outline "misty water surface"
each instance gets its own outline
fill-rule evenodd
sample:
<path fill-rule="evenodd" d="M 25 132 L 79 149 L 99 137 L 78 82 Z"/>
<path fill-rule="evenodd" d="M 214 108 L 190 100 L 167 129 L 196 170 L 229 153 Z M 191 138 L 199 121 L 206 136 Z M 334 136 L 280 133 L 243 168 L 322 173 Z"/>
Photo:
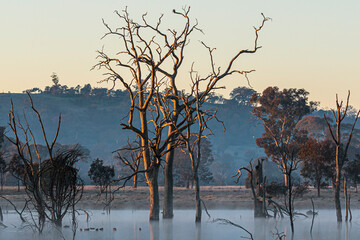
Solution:
<path fill-rule="evenodd" d="M 211 216 L 210 220 L 204 212 L 203 223 L 196 225 L 194 221 L 195 210 L 175 210 L 175 215 L 173 220 L 162 220 L 149 223 L 148 218 L 148 211 L 144 210 L 112 210 L 109 215 L 102 211 L 98 210 L 91 211 L 91 218 L 88 224 L 86 222 L 86 216 L 82 214 L 78 217 L 78 227 L 76 235 L 76 239 L 84 240 L 117 239 L 126 239 L 135 240 L 146 239 L 155 240 L 162 239 L 166 240 L 177 239 L 181 240 L 188 239 L 204 240 L 219 239 L 243 239 L 248 236 L 245 232 L 240 229 L 233 226 L 215 223 L 211 220 L 215 218 L 225 218 L 248 229 L 253 234 L 255 239 L 275 239 L 274 234 L 277 230 L 288 235 L 288 239 L 290 239 L 290 227 L 288 222 L 288 218 L 280 219 L 254 219 L 252 210 L 214 210 L 210 211 Z M 309 233 L 311 222 L 311 218 L 297 217 L 295 223 L 295 234 L 293 239 L 322 239 L 327 240 L 336 239 L 355 240 L 360 239 L 360 210 L 353 211 L 353 219 L 351 223 L 336 224 L 335 210 L 319 210 L 319 214 L 315 219 L 312 238 Z M 0 230 L 0 239 L 41 239 L 30 228 L 25 226 L 21 227 L 20 219 L 12 210 L 4 213 L 4 222 L 8 227 Z M 72 239 L 72 230 L 68 228 L 62 228 L 63 237 L 59 237 L 59 231 L 53 228 L 49 227 L 43 233 L 42 239 Z M 104 227 L 104 231 L 80 231 L 82 229 L 91 227 L 96 228 Z M 70 224 L 70 219 L 69 217 L 64 220 L 64 226 Z M 112 230 L 116 227 L 116 231 Z"/>

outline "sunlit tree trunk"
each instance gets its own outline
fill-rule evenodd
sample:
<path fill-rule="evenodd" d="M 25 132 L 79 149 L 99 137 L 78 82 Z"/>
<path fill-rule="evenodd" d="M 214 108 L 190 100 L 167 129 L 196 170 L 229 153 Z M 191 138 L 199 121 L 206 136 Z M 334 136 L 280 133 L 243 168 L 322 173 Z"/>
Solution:
<path fill-rule="evenodd" d="M 158 181 L 158 172 L 159 168 L 158 167 L 154 167 L 150 172 L 145 174 L 147 179 L 148 187 L 149 185 L 150 199 L 150 214 L 149 219 L 158 221 L 159 219 L 159 200 Z"/>
<path fill-rule="evenodd" d="M 287 172 L 286 174 L 287 168 L 286 163 L 284 159 L 283 158 L 281 162 L 282 166 L 283 173 L 284 179 L 284 186 L 286 186 L 287 188 L 288 184 L 288 177 Z"/>
<path fill-rule="evenodd" d="M 159 167 L 155 159 L 151 159 L 150 152 L 148 144 L 148 132 L 147 125 L 146 112 L 143 110 L 140 114 L 141 125 L 143 134 L 141 141 L 141 149 L 144 163 L 144 167 L 146 171 L 145 174 L 146 180 L 149 188 L 150 198 L 150 213 L 149 220 L 159 220 L 159 202 L 158 179 L 158 173 Z M 139 102 L 142 103 L 143 94 L 139 94 Z"/>
<path fill-rule="evenodd" d="M 164 167 L 164 197 L 163 214 L 163 218 L 167 219 L 168 218 L 172 218 L 173 216 L 173 168 L 174 150 L 170 150 L 171 146 L 170 142 L 167 147 L 168 151 L 169 151 L 166 155 L 166 159 Z M 172 127 L 169 127 L 169 133 L 172 131 Z"/>
<path fill-rule="evenodd" d="M 335 187 L 334 198 L 336 211 L 337 221 L 340 222 L 342 221 L 342 216 L 340 198 L 340 189 L 341 173 L 340 156 L 340 145 L 341 144 L 337 144 L 336 149 L 336 172 Z M 337 139 L 338 143 L 340 143 L 340 126 L 341 125 L 337 124 Z"/>
<path fill-rule="evenodd" d="M 201 206 L 200 189 L 199 179 L 198 175 L 198 171 L 196 170 L 194 178 L 195 190 L 195 195 L 196 209 L 196 213 L 195 222 L 201 222 L 202 210 Z"/>

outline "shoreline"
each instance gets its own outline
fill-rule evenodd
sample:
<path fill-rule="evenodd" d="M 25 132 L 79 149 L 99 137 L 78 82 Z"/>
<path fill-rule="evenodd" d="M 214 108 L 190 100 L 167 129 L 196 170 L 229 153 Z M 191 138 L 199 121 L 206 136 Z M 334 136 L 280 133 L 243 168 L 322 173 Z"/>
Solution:
<path fill-rule="evenodd" d="M 251 191 L 243 186 L 204 186 L 200 188 L 201 199 L 205 202 L 207 209 L 253 209 L 253 201 Z M 111 204 L 111 209 L 117 210 L 122 209 L 144 210 L 149 209 L 149 193 L 148 188 L 143 185 L 135 189 L 131 187 L 126 187 L 118 190 L 114 195 L 115 198 Z M 295 209 L 302 210 L 307 210 L 312 209 L 311 198 L 313 198 L 315 209 L 335 209 L 333 189 L 321 189 L 321 197 L 317 197 L 317 190 L 311 187 L 302 197 L 296 197 L 294 203 Z M 95 186 L 85 186 L 83 196 L 77 207 L 83 209 L 98 209 L 100 210 L 104 208 L 105 194 L 99 196 L 99 189 Z M 174 187 L 174 210 L 195 209 L 194 198 L 194 190 L 181 187 Z M 0 192 L 0 194 L 12 201 L 18 207 L 22 207 L 26 194 L 22 188 L 20 192 L 17 192 L 17 187 L 9 186 L 4 186 L 4 190 Z M 349 189 L 351 196 L 351 209 L 360 209 L 360 190 L 358 193 L 353 189 Z M 14 208 L 4 199 L 0 198 L 0 205 L 3 210 L 9 210 Z M 162 201 L 164 188 L 159 186 L 160 202 L 160 211 L 164 202 Z M 284 198 L 271 198 L 282 205 L 284 201 Z M 341 198 L 342 208 L 344 208 L 344 197 L 342 191 Z M 115 190 L 114 185 L 111 190 Z"/>

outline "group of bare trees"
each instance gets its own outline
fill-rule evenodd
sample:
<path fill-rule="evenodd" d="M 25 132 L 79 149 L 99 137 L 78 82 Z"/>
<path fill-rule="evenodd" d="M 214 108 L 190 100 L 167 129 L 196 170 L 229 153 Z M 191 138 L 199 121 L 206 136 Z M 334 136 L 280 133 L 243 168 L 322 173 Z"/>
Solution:
<path fill-rule="evenodd" d="M 164 169 L 164 199 L 163 218 L 173 218 L 173 176 L 174 148 L 185 148 L 190 157 L 195 187 L 197 212 L 196 221 L 200 221 L 201 217 L 198 171 L 201 155 L 201 140 L 211 133 L 206 122 L 216 117 L 216 109 L 206 109 L 205 105 L 210 99 L 216 89 L 220 88 L 219 81 L 235 73 L 245 75 L 252 71 L 240 71 L 235 66 L 236 60 L 242 55 L 255 53 L 259 49 L 258 42 L 258 34 L 268 19 L 264 15 L 260 27 L 255 28 L 255 36 L 253 49 L 238 50 L 228 62 L 224 70 L 214 64 L 213 49 L 202 43 L 209 53 L 211 73 L 201 76 L 194 68 L 194 63 L 190 69 L 189 81 L 191 85 L 189 94 L 178 90 L 178 82 L 185 80 L 179 78 L 179 72 L 182 71 L 185 55 L 185 50 L 193 33 L 200 30 L 197 22 L 193 23 L 189 16 L 190 8 L 185 8 L 181 11 L 172 11 L 183 23 L 180 29 L 167 29 L 163 27 L 163 16 L 159 17 L 156 23 L 150 23 L 144 13 L 140 22 L 131 19 L 127 10 L 120 12 L 115 12 L 122 22 L 122 26 L 113 28 L 103 21 L 108 31 L 103 37 L 114 37 L 119 40 L 121 48 L 117 54 L 113 57 L 102 50 L 98 52 L 99 63 L 93 68 L 105 69 L 106 81 L 112 81 L 114 85 L 118 83 L 128 91 L 130 98 L 129 114 L 126 122 L 122 123 L 123 128 L 131 131 L 140 139 L 138 148 L 140 153 L 137 158 L 141 159 L 143 168 L 130 174 L 134 176 L 140 173 L 144 173 L 150 194 L 150 220 L 159 220 L 159 212 L 158 173 L 162 165 Z M 195 137 L 195 141 L 189 140 Z M 129 180 L 126 176 L 123 180 Z"/>

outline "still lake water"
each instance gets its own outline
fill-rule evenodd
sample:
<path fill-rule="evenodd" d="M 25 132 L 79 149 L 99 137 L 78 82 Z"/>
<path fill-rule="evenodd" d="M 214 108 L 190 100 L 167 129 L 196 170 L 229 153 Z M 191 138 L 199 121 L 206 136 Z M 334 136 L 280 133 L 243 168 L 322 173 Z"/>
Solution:
<path fill-rule="evenodd" d="M 203 223 L 196 225 L 194 221 L 195 210 L 174 210 L 174 220 L 160 220 L 157 224 L 156 222 L 148 223 L 148 210 L 112 210 L 109 215 L 100 210 L 89 211 L 91 216 L 90 220 L 86 224 L 86 214 L 81 214 L 78 218 L 78 228 L 76 234 L 76 239 L 83 240 L 115 240 L 119 239 L 140 240 L 144 239 L 157 240 L 192 240 L 212 240 L 243 239 L 249 236 L 242 230 L 236 227 L 213 222 L 212 219 L 219 218 L 224 218 L 244 227 L 252 233 L 255 239 L 263 240 L 276 239 L 274 235 L 277 228 L 279 233 L 284 233 L 288 235 L 286 239 L 346 240 L 356 240 L 360 239 L 360 210 L 353 210 L 353 218 L 351 223 L 347 223 L 337 224 L 334 210 L 320 210 L 315 219 L 312 235 L 310 235 L 311 217 L 307 218 L 302 216 L 295 219 L 295 234 L 292 239 L 288 218 L 280 219 L 281 218 L 254 219 L 252 210 L 210 210 L 211 219 L 203 212 Z M 12 211 L 4 212 L 4 223 L 9 227 L 5 228 L 0 227 L 0 239 L 27 239 L 31 240 L 36 239 L 72 239 L 72 230 L 68 228 L 62 228 L 63 237 L 59 237 L 59 231 L 53 228 L 48 227 L 40 237 L 32 231 L 29 227 L 20 227 L 21 223 L 18 216 Z M 103 228 L 103 231 L 80 231 L 80 228 Z M 70 225 L 70 219 L 68 216 L 64 221 L 63 225 Z M 116 231 L 112 230 L 116 227 Z"/>

